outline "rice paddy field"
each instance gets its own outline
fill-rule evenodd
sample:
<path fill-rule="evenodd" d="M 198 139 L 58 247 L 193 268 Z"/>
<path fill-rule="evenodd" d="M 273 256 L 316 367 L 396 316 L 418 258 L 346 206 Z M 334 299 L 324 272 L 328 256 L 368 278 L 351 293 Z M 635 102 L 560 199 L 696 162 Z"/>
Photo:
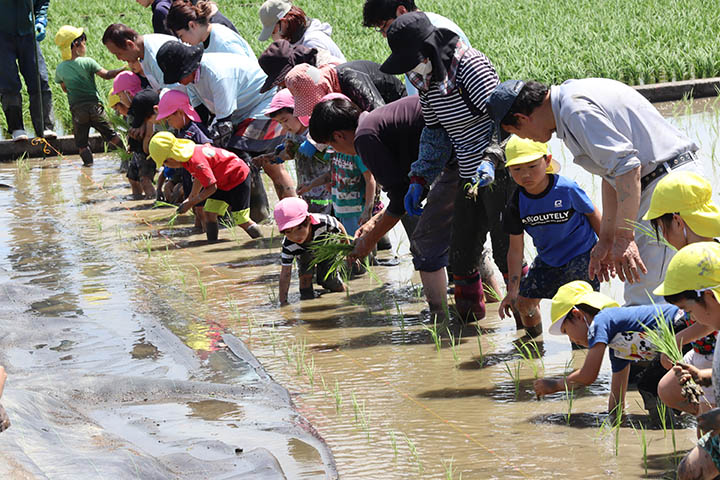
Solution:
<path fill-rule="evenodd" d="M 531 2 L 520 0 L 417 0 L 420 9 L 442 14 L 455 21 L 466 33 L 475 47 L 486 53 L 496 66 L 502 79 L 521 78 L 556 83 L 567 79 L 594 76 L 614 78 L 630 84 L 643 84 L 664 81 L 720 76 L 720 10 L 717 3 L 700 0 L 636 0 L 539 0 Z M 85 28 L 88 38 L 87 54 L 107 68 L 117 68 L 122 64 L 106 50 L 100 41 L 105 28 L 113 22 L 123 22 L 143 33 L 151 33 L 151 11 L 131 0 L 109 1 L 50 0 L 48 37 L 41 45 L 52 77 L 60 58 L 59 51 L 52 41 L 59 26 L 67 24 Z M 362 28 L 362 0 L 303 0 L 296 2 L 309 15 L 333 25 L 333 37 L 348 59 L 384 60 L 390 52 L 385 40 L 371 29 Z M 257 14 L 261 1 L 219 1 L 220 10 L 230 18 L 258 55 L 267 45 L 256 41 L 261 28 Z M 58 121 L 69 130 L 71 124 L 66 97 L 57 84 L 53 90 Z M 99 90 L 106 94 L 112 83 L 98 79 Z"/>

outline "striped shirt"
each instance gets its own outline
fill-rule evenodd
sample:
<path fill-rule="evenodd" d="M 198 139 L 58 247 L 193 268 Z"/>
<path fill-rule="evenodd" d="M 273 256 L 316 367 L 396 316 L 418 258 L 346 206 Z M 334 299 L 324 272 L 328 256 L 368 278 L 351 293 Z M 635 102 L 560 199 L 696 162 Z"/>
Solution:
<path fill-rule="evenodd" d="M 441 92 L 437 81 L 433 82 L 428 91 L 420 94 L 420 102 L 427 127 L 443 127 L 449 134 L 459 162 L 460 177 L 466 179 L 474 177 L 478 166 L 489 143 L 492 132 L 492 122 L 486 110 L 485 102 L 499 82 L 498 76 L 490 60 L 482 53 L 474 49 L 469 49 L 460 62 L 458 67 L 455 84 L 465 89 L 467 98 L 476 108 L 479 114 L 473 114 L 457 87 L 444 96 Z"/>
<path fill-rule="evenodd" d="M 312 235 L 312 239 L 304 244 L 300 244 L 291 241 L 286 237 L 284 238 L 281 253 L 281 266 L 291 266 L 293 262 L 294 257 L 299 256 L 308 251 L 310 244 L 324 235 L 328 233 L 342 233 L 337 219 L 329 215 L 313 213 L 312 218 L 317 221 L 316 225 L 311 223 Z"/>

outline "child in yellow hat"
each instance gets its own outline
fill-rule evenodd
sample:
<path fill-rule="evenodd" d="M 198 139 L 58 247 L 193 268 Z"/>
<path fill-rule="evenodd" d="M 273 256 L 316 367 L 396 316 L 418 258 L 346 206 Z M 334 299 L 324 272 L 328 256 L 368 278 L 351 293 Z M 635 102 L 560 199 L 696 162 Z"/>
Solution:
<path fill-rule="evenodd" d="M 86 50 L 86 36 L 82 28 L 65 25 L 59 29 L 55 37 L 55 43 L 60 49 L 63 61 L 57 66 L 55 78 L 67 95 L 73 122 L 73 129 L 75 141 L 84 165 L 89 167 L 93 162 L 93 156 L 88 144 L 89 130 L 91 126 L 97 130 L 106 141 L 119 148 L 125 149 L 122 140 L 113 129 L 106 116 L 96 86 L 94 76 L 96 75 L 104 79 L 112 79 L 125 69 L 105 70 L 93 59 L 85 56 Z"/>
<path fill-rule="evenodd" d="M 642 219 L 650 220 L 655 229 L 655 234 L 659 239 L 661 234 L 666 242 L 678 250 L 692 243 L 706 242 L 720 236 L 720 211 L 712 201 L 712 187 L 708 181 L 696 173 L 688 171 L 672 171 L 658 182 L 651 198 L 650 208 Z M 688 314 L 686 322 L 689 327 L 676 335 L 679 345 L 691 343 L 692 349 L 684 355 L 683 363 L 700 370 L 710 370 L 716 344 L 717 331 L 713 328 L 692 320 Z M 702 412 L 697 405 L 688 403 L 685 397 L 681 396 L 681 387 L 678 383 L 674 372 L 670 371 L 661 380 L 658 387 L 659 398 L 668 406 L 696 415 Z M 711 387 L 702 388 L 709 402 L 714 404 L 716 400 Z M 668 359 L 663 358 L 663 365 L 669 369 L 672 365 Z"/>
<path fill-rule="evenodd" d="M 681 308 L 692 315 L 697 322 L 715 329 L 720 329 L 720 245 L 716 242 L 699 242 L 687 246 L 678 251 L 669 263 L 665 280 L 653 293 L 664 296 L 665 300 Z M 720 412 L 717 408 L 698 417 L 698 427 L 707 433 L 698 441 L 698 445 L 690 451 L 680 463 L 677 474 L 677 479 L 716 478 L 720 473 L 720 440 L 717 434 L 720 429 Z M 701 386 L 712 385 L 716 398 L 720 398 L 720 356 L 715 350 L 711 370 L 702 370 L 683 364 L 673 367 L 674 372 L 684 384 L 690 377 Z"/>
<path fill-rule="evenodd" d="M 510 238 L 510 246 L 507 253 L 508 269 L 508 291 L 499 308 L 501 319 L 516 312 L 520 316 L 527 336 L 534 337 L 542 333 L 541 317 L 538 306 L 541 299 L 553 297 L 561 285 L 574 280 L 589 281 L 595 290 L 599 289 L 599 280 L 589 278 L 588 271 L 591 250 L 595 245 L 600 227 L 601 215 L 586 193 L 571 179 L 558 175 L 559 165 L 553 160 L 546 144 L 512 136 L 505 147 L 506 167 L 519 187 L 508 203 L 503 217 L 503 225 Z M 531 236 L 538 253 L 527 274 L 523 277 L 524 232 Z"/>
<path fill-rule="evenodd" d="M 606 349 L 609 349 L 612 374 L 608 411 L 613 412 L 618 405 L 624 405 L 624 398 L 627 391 L 631 361 L 650 360 L 657 356 L 651 343 L 647 340 L 644 327 L 655 328 L 658 318 L 672 322 L 681 311 L 676 306 L 664 304 L 621 307 L 611 298 L 594 290 L 588 282 L 574 281 L 560 287 L 552 299 L 550 335 L 568 335 L 572 342 L 587 347 L 588 352 L 582 367 L 565 377 L 539 379 L 534 382 L 535 393 L 540 396 L 591 385 L 597 379 Z M 639 384 L 638 388 L 645 401 L 645 408 L 653 415 L 657 405 L 647 400 L 654 399 L 654 393 L 643 389 Z"/>

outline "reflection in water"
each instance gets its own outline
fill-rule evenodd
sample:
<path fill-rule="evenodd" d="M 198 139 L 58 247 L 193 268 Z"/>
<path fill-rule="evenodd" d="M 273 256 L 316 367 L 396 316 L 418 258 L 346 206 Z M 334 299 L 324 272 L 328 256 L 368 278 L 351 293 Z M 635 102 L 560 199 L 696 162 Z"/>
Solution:
<path fill-rule="evenodd" d="M 243 410 L 239 405 L 229 402 L 217 400 L 205 400 L 196 402 L 188 402 L 187 405 L 190 410 L 188 414 L 189 417 L 195 417 L 210 421 L 230 419 L 235 419 L 240 420 L 244 418 Z"/>

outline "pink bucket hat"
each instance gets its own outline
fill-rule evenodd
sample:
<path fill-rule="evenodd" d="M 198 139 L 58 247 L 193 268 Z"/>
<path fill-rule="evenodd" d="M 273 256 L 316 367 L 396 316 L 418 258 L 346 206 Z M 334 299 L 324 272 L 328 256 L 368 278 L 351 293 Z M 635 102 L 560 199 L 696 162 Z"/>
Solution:
<path fill-rule="evenodd" d="M 285 84 L 292 94 L 295 102 L 295 116 L 309 116 L 317 103 L 319 103 L 324 96 L 336 90 L 333 84 L 332 74 L 326 70 L 336 68 L 332 65 L 330 65 L 319 68 L 306 64 L 301 64 L 294 67 L 285 77 Z"/>
<path fill-rule="evenodd" d="M 140 77 L 134 73 L 129 71 L 123 71 L 116 76 L 113 82 L 113 87 L 112 94 L 118 94 L 123 91 L 127 91 L 133 96 L 139 92 L 142 89 Z"/>
<path fill-rule="evenodd" d="M 305 200 L 299 197 L 286 197 L 277 203 L 274 210 L 274 216 L 280 232 L 300 224 L 309 216 L 312 224 L 316 224 L 320 223 L 308 212 L 308 205 Z"/>
<path fill-rule="evenodd" d="M 189 97 L 184 93 L 177 90 L 167 90 L 160 98 L 158 105 L 157 121 L 168 117 L 180 109 L 193 121 L 198 123 L 202 121 L 199 115 L 189 103 Z"/>
<path fill-rule="evenodd" d="M 267 116 L 282 109 L 287 108 L 294 110 L 294 99 L 290 90 L 286 88 L 281 90 L 274 95 L 268 108 L 263 113 Z M 297 117 L 303 126 L 307 127 L 309 124 L 309 116 L 303 116 L 301 117 Z"/>

